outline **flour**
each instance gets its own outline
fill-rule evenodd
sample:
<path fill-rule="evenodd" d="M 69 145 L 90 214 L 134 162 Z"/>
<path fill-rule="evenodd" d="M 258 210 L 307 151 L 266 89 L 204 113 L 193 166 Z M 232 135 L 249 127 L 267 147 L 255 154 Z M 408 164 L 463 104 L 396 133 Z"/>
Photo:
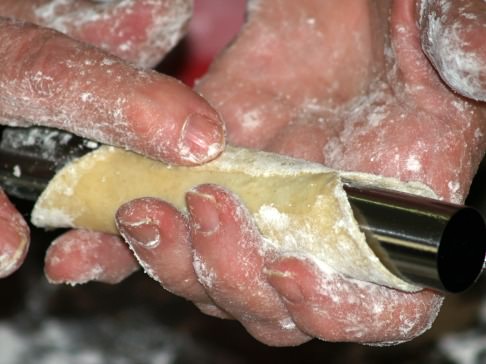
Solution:
<path fill-rule="evenodd" d="M 155 66 L 168 51 L 174 47 L 183 35 L 185 26 L 189 21 L 192 8 L 191 2 L 183 0 L 173 1 L 165 1 L 147 0 L 140 2 L 132 0 L 122 0 L 117 2 L 116 7 L 113 7 L 113 2 L 101 1 L 99 6 L 75 6 L 76 0 L 55 0 L 36 8 L 35 13 L 38 22 L 66 34 L 82 34 L 82 29 L 97 23 L 111 22 L 110 27 L 106 35 L 106 43 L 97 44 L 102 48 L 113 52 L 117 55 L 134 62 L 142 68 L 150 68 Z M 143 39 L 138 36 L 136 30 L 127 29 L 124 25 L 129 17 L 135 13 L 137 7 L 141 7 L 143 10 L 154 9 L 157 16 L 151 17 Z M 112 43 L 118 39 L 127 39 L 114 48 Z M 134 36 L 129 32 L 134 31 Z M 73 8 L 74 10 L 66 11 Z"/>
<path fill-rule="evenodd" d="M 241 122 L 242 122 L 242 128 L 249 131 L 256 130 L 261 127 L 262 124 L 264 120 L 260 111 L 258 109 L 256 110 L 247 111 L 247 112 L 243 114 Z"/>
<path fill-rule="evenodd" d="M 22 173 L 21 169 L 19 165 L 15 165 L 13 168 L 12 175 L 18 178 L 20 178 L 21 177 Z"/>
<path fill-rule="evenodd" d="M 81 102 L 92 102 L 94 99 L 92 94 L 88 92 L 85 92 L 80 95 Z"/>
<path fill-rule="evenodd" d="M 13 265 L 14 267 L 17 263 L 14 253 L 15 252 L 5 251 L 6 249 L 2 247 L 2 252 L 0 255 L 0 274 L 3 278 L 4 272 L 8 272 L 12 271 Z"/>
<path fill-rule="evenodd" d="M 212 269 L 207 267 L 206 263 L 204 261 L 196 252 L 193 256 L 193 265 L 197 276 L 200 283 L 205 287 L 209 289 L 213 287 L 216 278 L 216 273 Z"/>
<path fill-rule="evenodd" d="M 451 24 L 445 24 L 450 6 L 450 1 L 441 1 L 441 6 L 440 13 L 428 9 L 430 0 L 423 0 L 421 4 L 421 23 L 426 25 L 426 38 L 423 38 L 423 47 L 425 52 L 440 74 L 443 80 L 453 89 L 466 96 L 476 100 L 486 100 L 486 93 L 484 85 L 482 81 L 486 67 L 486 63 L 480 56 L 473 52 L 465 49 L 465 40 L 463 37 L 464 32 L 468 30 L 461 20 L 456 20 Z M 471 20 L 471 16 L 466 13 L 462 12 L 462 16 Z"/>
<path fill-rule="evenodd" d="M 38 209 L 37 215 L 35 219 L 35 223 L 42 224 L 61 223 L 65 226 L 73 226 L 74 216 L 66 214 L 64 212 L 57 209 L 47 209 L 49 210 Z M 71 193 L 72 193 L 72 190 L 67 190 Z"/>
<path fill-rule="evenodd" d="M 409 156 L 406 162 L 406 169 L 412 172 L 419 172 L 422 170 L 422 166 L 420 162 L 417 157 L 412 155 L 413 156 Z"/>
<path fill-rule="evenodd" d="M 452 196 L 456 196 L 460 188 L 460 186 L 459 182 L 455 181 L 449 181 L 448 183 L 448 187 L 450 191 L 451 195 Z"/>
<path fill-rule="evenodd" d="M 315 26 L 317 22 L 316 19 L 311 17 L 312 18 L 308 18 L 307 17 L 306 22 L 309 26 L 313 27 Z"/>
<path fill-rule="evenodd" d="M 8 244 L 2 244 L 0 255 L 0 277 L 4 277 L 8 275 L 14 271 L 20 264 L 21 257 L 24 255 L 29 244 L 29 240 L 26 235 L 25 228 L 25 223 L 18 218 L 14 218 L 13 221 L 8 222 L 10 226 L 7 227 L 7 229 L 14 229 L 19 239 L 18 245 Z"/>
<path fill-rule="evenodd" d="M 283 319 L 279 322 L 281 327 L 285 330 L 290 330 L 288 331 L 296 330 L 297 328 L 295 324 L 291 318 L 285 318 L 287 319 Z"/>
<path fill-rule="evenodd" d="M 276 229 L 287 230 L 289 226 L 289 217 L 285 214 L 279 212 L 275 207 L 271 206 L 263 205 L 257 214 L 257 219 L 263 221 L 267 224 L 273 225 Z"/>

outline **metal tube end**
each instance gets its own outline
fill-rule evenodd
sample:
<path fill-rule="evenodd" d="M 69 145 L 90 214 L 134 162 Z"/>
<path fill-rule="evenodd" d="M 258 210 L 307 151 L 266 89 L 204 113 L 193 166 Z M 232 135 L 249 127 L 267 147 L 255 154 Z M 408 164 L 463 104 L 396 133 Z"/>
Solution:
<path fill-rule="evenodd" d="M 480 212 L 473 208 L 388 190 L 352 185 L 348 185 L 344 187 L 356 218 L 371 248 L 384 264 L 391 272 L 405 280 L 420 286 L 453 293 L 461 292 L 472 286 L 482 272 L 486 253 L 486 223 Z"/>
<path fill-rule="evenodd" d="M 486 228 L 484 220 L 479 211 L 470 207 L 464 207 L 459 209 L 449 220 L 445 226 L 440 242 L 437 259 L 437 268 L 440 280 L 445 290 L 449 292 L 461 292 L 468 288 L 477 280 L 483 269 L 485 260 L 486 244 Z"/>

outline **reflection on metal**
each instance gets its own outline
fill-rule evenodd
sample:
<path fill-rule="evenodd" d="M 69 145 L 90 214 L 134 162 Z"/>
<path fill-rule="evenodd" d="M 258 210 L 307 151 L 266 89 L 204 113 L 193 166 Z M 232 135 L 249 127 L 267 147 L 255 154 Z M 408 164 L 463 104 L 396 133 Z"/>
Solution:
<path fill-rule="evenodd" d="M 370 246 L 388 269 L 404 279 L 419 285 L 448 292 L 461 292 L 471 286 L 479 276 L 483 268 L 486 251 L 486 224 L 481 214 L 473 208 L 392 191 L 354 185 L 347 183 L 345 189 L 356 218 Z"/>
<path fill-rule="evenodd" d="M 0 185 L 9 195 L 26 200 L 35 201 L 49 181 L 58 170 L 69 161 L 84 154 L 97 147 L 96 143 L 77 137 L 69 133 L 53 129 L 39 127 L 21 128 L 5 127 L 2 131 L 0 142 Z"/>

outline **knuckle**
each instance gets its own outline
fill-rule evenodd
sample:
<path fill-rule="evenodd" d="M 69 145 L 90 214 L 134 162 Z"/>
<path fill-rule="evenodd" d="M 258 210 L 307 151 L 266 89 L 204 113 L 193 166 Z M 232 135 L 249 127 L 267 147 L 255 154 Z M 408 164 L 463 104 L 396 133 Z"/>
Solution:
<path fill-rule="evenodd" d="M 6 40 L 0 50 L 0 55 L 3 65 L 0 75 L 0 80 L 14 87 L 15 93 L 24 97 L 40 99 L 54 97 L 62 91 L 67 81 L 63 76 L 66 70 L 65 58 L 70 47 L 66 46 L 66 39 L 56 32 L 30 25 L 9 24 L 3 37 Z"/>

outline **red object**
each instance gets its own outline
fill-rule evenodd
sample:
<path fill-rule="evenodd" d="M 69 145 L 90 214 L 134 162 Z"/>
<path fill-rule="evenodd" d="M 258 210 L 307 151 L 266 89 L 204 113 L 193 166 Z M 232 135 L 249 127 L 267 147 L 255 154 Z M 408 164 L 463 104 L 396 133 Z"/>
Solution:
<path fill-rule="evenodd" d="M 194 0 L 194 14 L 189 26 L 188 33 L 179 46 L 173 51 L 159 68 L 161 72 L 167 73 L 181 80 L 192 87 L 196 79 L 204 75 L 215 56 L 231 42 L 239 31 L 244 21 L 246 5 L 246 0 Z"/>

